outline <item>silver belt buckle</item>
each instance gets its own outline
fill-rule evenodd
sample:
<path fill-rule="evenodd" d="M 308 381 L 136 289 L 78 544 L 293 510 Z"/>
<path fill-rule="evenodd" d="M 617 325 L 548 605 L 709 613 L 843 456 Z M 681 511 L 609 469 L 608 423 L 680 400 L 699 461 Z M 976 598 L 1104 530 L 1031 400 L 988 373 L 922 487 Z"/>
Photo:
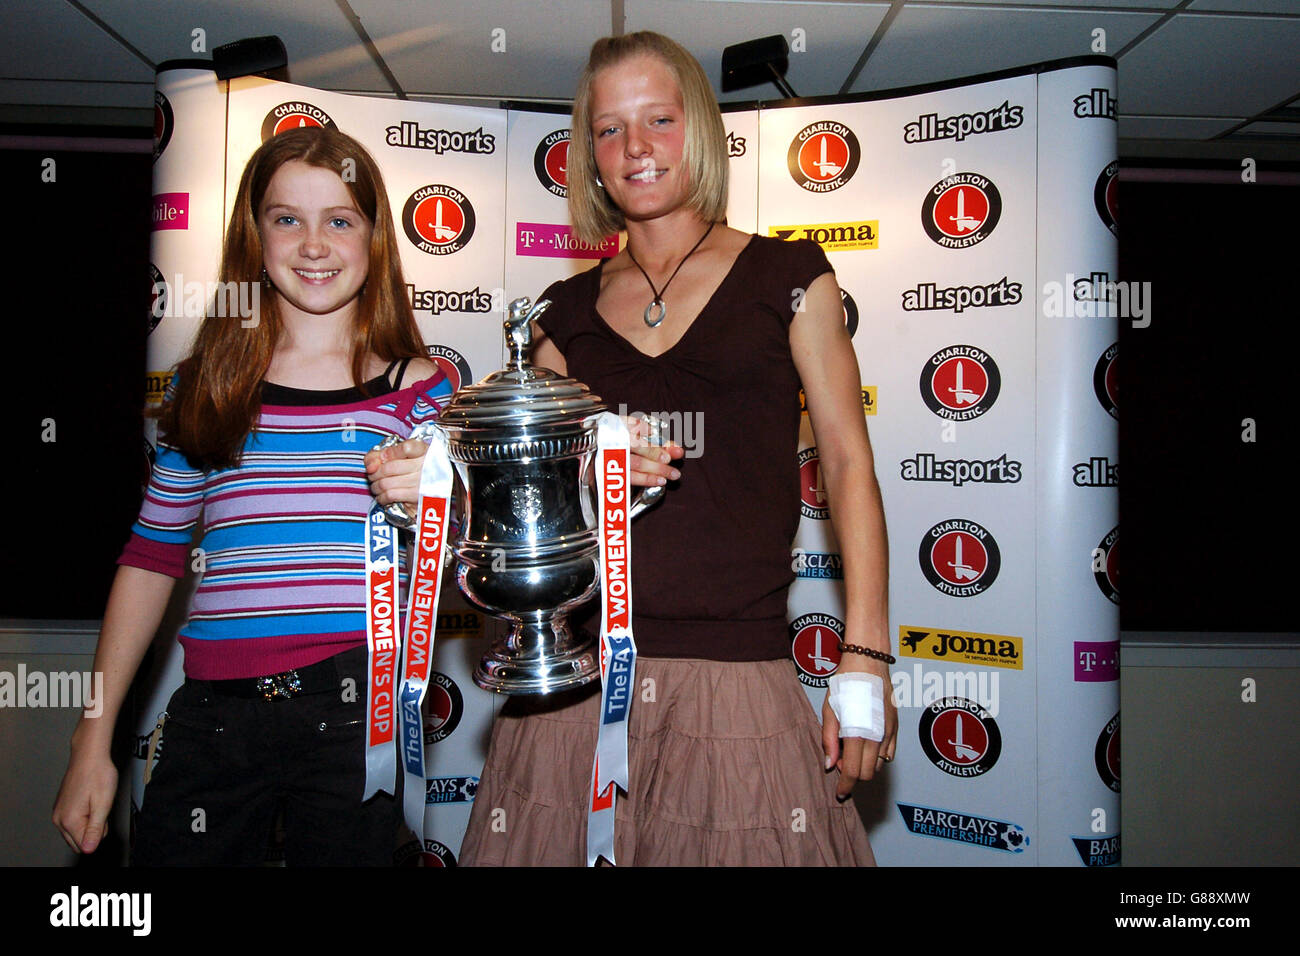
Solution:
<path fill-rule="evenodd" d="M 256 683 L 257 687 L 267 701 L 279 698 L 289 699 L 294 697 L 302 691 L 300 678 L 296 670 L 291 670 L 283 673 L 257 678 Z"/>

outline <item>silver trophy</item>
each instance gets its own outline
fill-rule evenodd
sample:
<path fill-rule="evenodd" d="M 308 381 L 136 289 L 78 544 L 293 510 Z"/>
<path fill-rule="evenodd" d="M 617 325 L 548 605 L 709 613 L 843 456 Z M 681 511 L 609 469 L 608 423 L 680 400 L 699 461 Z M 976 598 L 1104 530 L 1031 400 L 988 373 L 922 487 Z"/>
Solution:
<path fill-rule="evenodd" d="M 461 524 L 451 547 L 459 589 L 474 606 L 511 624 L 510 633 L 495 641 L 472 675 L 483 689 L 509 694 L 545 694 L 585 684 L 600 676 L 596 642 L 575 637 L 566 622 L 571 611 L 591 597 L 599 587 L 598 501 L 594 477 L 598 419 L 607 408 L 581 383 L 530 363 L 532 321 L 551 304 L 544 300 L 531 307 L 528 299 L 512 301 L 504 328 L 510 356 L 505 368 L 457 392 L 436 421 L 418 425 L 411 437 L 426 439 L 436 427 L 445 434 L 456 477 L 455 497 Z M 645 490 L 631 508 L 633 518 L 663 497 L 662 486 Z M 395 504 L 386 510 L 392 522 L 408 528 L 415 522 L 407 508 Z M 393 435 L 378 447 L 399 443 Z"/>

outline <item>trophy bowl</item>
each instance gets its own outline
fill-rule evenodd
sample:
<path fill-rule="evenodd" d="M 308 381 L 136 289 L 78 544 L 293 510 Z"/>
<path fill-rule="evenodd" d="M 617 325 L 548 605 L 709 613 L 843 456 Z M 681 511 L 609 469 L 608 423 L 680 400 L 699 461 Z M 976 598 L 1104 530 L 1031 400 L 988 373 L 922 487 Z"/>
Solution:
<path fill-rule="evenodd" d="M 411 437 L 426 438 L 435 427 L 444 434 L 456 478 L 455 499 L 460 523 L 451 546 L 458 588 L 473 605 L 510 625 L 509 633 L 495 641 L 472 674 L 475 683 L 487 690 L 508 694 L 545 694 L 585 684 L 599 677 L 599 661 L 595 641 L 575 635 L 567 624 L 569 613 L 599 589 L 599 523 L 594 475 L 598 421 L 607 408 L 581 383 L 530 363 L 531 323 L 550 303 L 544 300 L 533 307 L 523 298 L 512 303 L 504 326 L 510 357 L 506 367 L 457 392 L 435 421 L 418 425 Z M 651 488 L 633 504 L 633 518 L 662 497 L 662 488 Z M 409 528 L 413 522 L 406 508 L 396 504 L 387 509 L 391 521 Z"/>

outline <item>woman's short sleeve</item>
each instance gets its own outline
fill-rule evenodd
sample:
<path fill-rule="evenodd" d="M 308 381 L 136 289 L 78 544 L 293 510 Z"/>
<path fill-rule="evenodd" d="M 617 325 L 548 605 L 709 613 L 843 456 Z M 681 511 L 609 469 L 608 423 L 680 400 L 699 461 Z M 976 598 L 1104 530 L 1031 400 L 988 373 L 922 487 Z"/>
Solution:
<path fill-rule="evenodd" d="M 587 272 L 565 280 L 554 282 L 544 291 L 537 301 L 549 300 L 551 304 L 537 319 L 537 324 L 562 354 L 566 352 L 569 341 L 579 329 L 584 317 L 578 314 L 581 283 L 591 280 Z"/>
<path fill-rule="evenodd" d="M 781 241 L 782 267 L 773 269 L 770 274 L 787 276 L 791 288 L 807 290 L 816 279 L 828 272 L 833 274 L 834 270 L 821 246 L 810 240 Z"/>

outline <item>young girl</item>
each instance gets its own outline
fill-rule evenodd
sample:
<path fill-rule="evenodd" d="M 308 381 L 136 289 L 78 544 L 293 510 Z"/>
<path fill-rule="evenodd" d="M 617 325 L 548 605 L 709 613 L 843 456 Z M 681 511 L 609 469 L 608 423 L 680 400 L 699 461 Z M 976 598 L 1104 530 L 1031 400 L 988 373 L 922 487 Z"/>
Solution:
<path fill-rule="evenodd" d="M 865 829 L 848 797 L 856 780 L 869 779 L 893 759 L 898 721 L 891 700 L 884 514 L 860 400 L 860 376 L 831 265 L 817 245 L 743 234 L 725 226 L 728 157 L 723 123 L 704 71 L 683 47 L 656 33 L 638 33 L 597 41 L 578 85 L 568 157 L 569 203 L 575 234 L 588 242 L 625 229 L 625 249 L 591 270 L 548 288 L 534 361 L 585 382 L 608 405 L 700 417 L 709 430 L 698 457 L 665 448 L 656 461 L 641 447 L 634 483 L 673 483 L 662 503 L 637 521 L 630 536 L 637 687 L 628 722 L 630 793 L 618 795 L 614 847 L 619 865 L 861 865 L 874 863 Z M 590 687 L 538 699 L 511 697 L 498 716 L 460 857 L 461 865 L 582 865 L 600 698 Z M 876 690 L 879 719 L 841 726 L 834 702 L 823 706 L 820 726 L 794 673 L 786 613 L 791 547 L 799 516 L 797 463 L 801 386 L 811 417 L 844 571 L 845 627 L 838 674 Z M 369 458 L 372 487 L 381 500 L 414 500 L 419 448 L 402 448 Z"/>
<path fill-rule="evenodd" d="M 118 776 L 109 756 L 114 721 L 177 581 L 192 562 L 204 571 L 181 633 L 186 680 L 168 704 L 157 761 L 137 819 L 133 855 L 135 864 L 257 864 L 264 859 L 277 808 L 283 811 L 286 864 L 391 864 L 401 808 L 385 793 L 362 803 L 367 662 L 364 530 L 371 499 L 362 460 L 367 450 L 389 434 L 407 435 L 415 423 L 435 415 L 452 389 L 426 357 L 404 288 L 395 231 L 380 172 L 361 144 L 334 129 L 301 128 L 272 137 L 252 156 L 240 181 L 220 269 L 223 282 L 257 284 L 259 309 L 253 319 L 207 317 L 161 411 L 159 453 L 139 519 L 125 548 L 106 609 L 94 667 L 105 675 L 103 715 L 83 718 L 73 736 L 70 762 L 54 810 L 54 822 L 74 850 L 91 853 L 102 839 Z M 202 516 L 203 536 L 197 552 L 191 551 L 192 530 Z"/>

